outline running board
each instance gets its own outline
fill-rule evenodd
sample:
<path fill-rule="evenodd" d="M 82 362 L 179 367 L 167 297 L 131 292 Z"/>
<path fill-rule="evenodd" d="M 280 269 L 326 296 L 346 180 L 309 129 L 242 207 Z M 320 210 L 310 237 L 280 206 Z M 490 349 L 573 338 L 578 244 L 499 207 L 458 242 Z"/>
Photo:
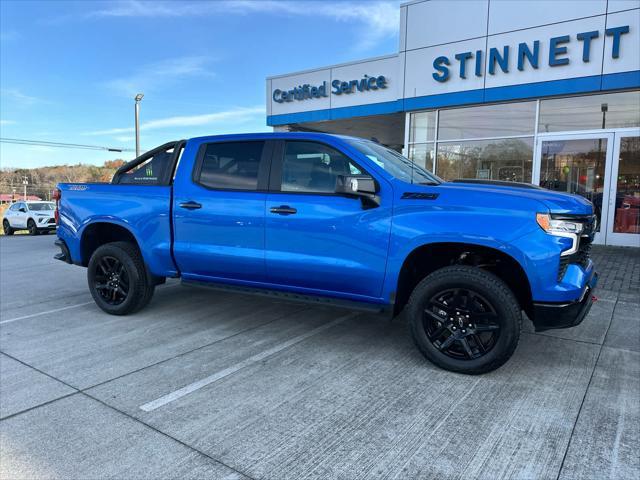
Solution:
<path fill-rule="evenodd" d="M 308 295 L 277 290 L 265 289 L 212 282 L 208 282 L 192 280 L 181 280 L 182 285 L 209 289 L 254 295 L 267 297 L 280 300 L 306 304 L 327 306 L 374 313 L 393 313 L 393 305 L 374 304 L 327 297 L 322 296 Z"/>

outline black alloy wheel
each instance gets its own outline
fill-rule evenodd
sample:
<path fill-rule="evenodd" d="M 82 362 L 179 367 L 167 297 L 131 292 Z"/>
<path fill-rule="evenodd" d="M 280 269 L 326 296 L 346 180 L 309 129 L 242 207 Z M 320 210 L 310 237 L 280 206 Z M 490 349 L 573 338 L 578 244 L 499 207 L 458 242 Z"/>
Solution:
<path fill-rule="evenodd" d="M 460 265 L 441 268 L 428 275 L 414 289 L 404 310 L 409 321 L 410 333 L 415 344 L 423 355 L 434 364 L 447 370 L 468 374 L 481 374 L 497 369 L 513 355 L 519 340 L 522 316 L 522 309 L 511 289 L 504 281 L 492 273 L 477 267 Z"/>
<path fill-rule="evenodd" d="M 94 288 L 104 301 L 110 305 L 120 305 L 126 300 L 129 293 L 130 280 L 130 276 L 122 262 L 118 259 L 112 256 L 104 256 L 95 264 L 94 281 Z"/>
<path fill-rule="evenodd" d="M 87 277 L 89 289 L 94 300 L 99 307 L 106 312 L 113 315 L 125 315 L 136 312 L 148 304 L 154 294 L 155 284 L 145 265 L 141 254 L 137 246 L 128 242 L 114 242 L 105 244 L 97 248 L 90 258 L 87 268 Z"/>
<path fill-rule="evenodd" d="M 486 354 L 495 346 L 500 333 L 500 325 L 497 321 L 497 315 L 495 309 L 487 299 L 474 290 L 461 288 L 441 290 L 428 300 L 424 312 L 423 324 L 429 341 L 441 352 L 454 359 L 470 360 L 478 358 Z"/>

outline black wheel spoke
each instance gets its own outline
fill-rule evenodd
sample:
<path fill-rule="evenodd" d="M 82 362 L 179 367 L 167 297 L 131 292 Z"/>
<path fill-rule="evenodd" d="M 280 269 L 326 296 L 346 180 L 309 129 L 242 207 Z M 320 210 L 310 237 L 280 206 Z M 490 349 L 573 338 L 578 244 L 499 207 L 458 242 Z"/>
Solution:
<path fill-rule="evenodd" d="M 455 336 L 454 335 L 450 335 L 449 337 L 440 344 L 438 348 L 441 350 L 447 349 L 449 347 L 453 344 L 455 340 Z"/>
<path fill-rule="evenodd" d="M 436 313 L 430 309 L 425 309 L 424 312 L 426 314 L 433 320 L 434 320 L 438 322 L 442 322 L 446 320 L 446 319 L 440 316 Z"/>
<path fill-rule="evenodd" d="M 486 353 L 486 349 L 479 335 L 477 334 L 473 334 L 469 337 L 473 338 L 474 342 L 476 345 L 478 349 L 482 354 Z"/>
<path fill-rule="evenodd" d="M 466 337 L 464 337 L 459 339 L 459 342 L 463 348 L 464 351 L 468 358 L 471 359 L 475 358 L 474 354 Z"/>
<path fill-rule="evenodd" d="M 432 342 L 440 338 L 448 329 L 443 323 L 439 328 L 429 335 L 429 338 Z"/>

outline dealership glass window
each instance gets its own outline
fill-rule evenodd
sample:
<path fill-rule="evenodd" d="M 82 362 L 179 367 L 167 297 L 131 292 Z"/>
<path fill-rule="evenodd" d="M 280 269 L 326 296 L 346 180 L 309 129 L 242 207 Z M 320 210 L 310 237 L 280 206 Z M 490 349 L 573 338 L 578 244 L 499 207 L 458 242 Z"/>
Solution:
<path fill-rule="evenodd" d="M 539 133 L 597 129 L 606 128 L 623 128 L 640 126 L 640 91 L 606 94 L 541 100 L 540 104 L 539 125 Z"/>
<path fill-rule="evenodd" d="M 439 111 L 437 140 L 445 140 L 479 138 L 489 138 L 511 136 L 530 135 L 534 134 L 536 112 L 536 102 L 521 102 L 515 103 L 482 106 L 444 110 Z"/>
<path fill-rule="evenodd" d="M 469 178 L 525 182 L 531 182 L 532 178 L 533 148 L 533 137 L 528 137 L 491 140 L 475 140 L 456 142 L 439 142 L 437 148 L 436 174 L 446 180 Z"/>
<path fill-rule="evenodd" d="M 414 144 L 409 146 L 409 153 L 408 157 L 416 164 L 428 171 L 432 173 L 434 169 L 435 149 L 435 144 L 433 143 L 421 144 Z"/>
<path fill-rule="evenodd" d="M 436 120 L 437 116 L 435 111 L 428 111 L 426 112 L 419 112 L 411 115 L 410 124 L 410 134 L 409 143 L 419 143 L 432 142 L 435 140 L 436 124 Z"/>

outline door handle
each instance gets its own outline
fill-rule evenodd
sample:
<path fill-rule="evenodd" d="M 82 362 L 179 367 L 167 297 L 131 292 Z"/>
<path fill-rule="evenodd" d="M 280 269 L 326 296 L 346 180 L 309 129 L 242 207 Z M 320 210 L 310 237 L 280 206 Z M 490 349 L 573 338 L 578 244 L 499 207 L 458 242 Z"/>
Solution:
<path fill-rule="evenodd" d="M 190 202 L 183 202 L 178 205 L 182 208 L 192 210 L 199 209 L 203 206 L 201 204 L 193 201 L 188 201 Z"/>
<path fill-rule="evenodd" d="M 281 215 L 291 215 L 297 213 L 297 209 L 293 208 L 290 207 L 286 205 L 281 205 L 283 206 L 276 207 L 272 207 L 270 210 L 271 213 L 273 213 Z"/>

